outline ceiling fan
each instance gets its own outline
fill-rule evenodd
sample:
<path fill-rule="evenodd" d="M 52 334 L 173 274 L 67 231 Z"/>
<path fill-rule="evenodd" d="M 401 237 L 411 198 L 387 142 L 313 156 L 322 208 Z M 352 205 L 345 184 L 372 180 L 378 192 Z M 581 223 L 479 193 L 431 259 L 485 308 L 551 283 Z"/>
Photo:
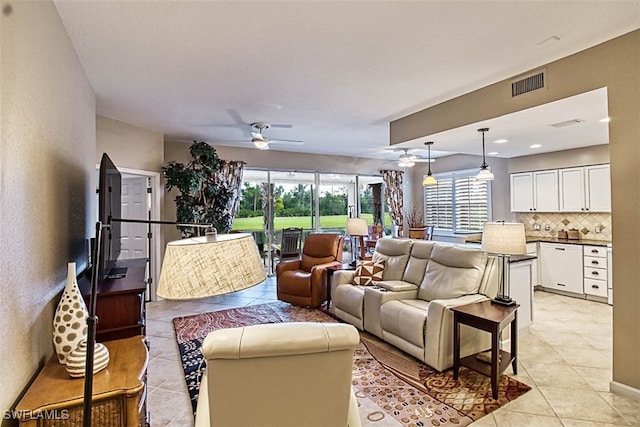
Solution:
<path fill-rule="evenodd" d="M 261 150 L 265 150 L 269 149 L 269 145 L 272 143 L 292 145 L 303 145 L 303 141 L 295 140 L 273 139 L 268 138 L 263 135 L 263 131 L 270 128 L 272 126 L 268 123 L 261 122 L 251 123 L 251 128 L 257 130 L 257 132 L 251 132 L 252 136 L 251 142 L 253 143 L 255 147 Z"/>
<path fill-rule="evenodd" d="M 404 148 L 402 149 L 395 149 L 391 151 L 402 151 L 398 158 L 398 166 L 403 167 L 411 167 L 415 165 L 415 163 L 424 162 L 434 162 L 436 159 L 424 157 L 417 155 L 409 153 L 410 148 Z"/>

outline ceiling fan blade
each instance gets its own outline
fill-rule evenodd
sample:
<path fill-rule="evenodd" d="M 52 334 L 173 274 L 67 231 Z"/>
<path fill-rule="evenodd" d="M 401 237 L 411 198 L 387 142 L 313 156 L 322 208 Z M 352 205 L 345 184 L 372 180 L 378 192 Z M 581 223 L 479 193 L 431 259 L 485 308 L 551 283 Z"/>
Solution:
<path fill-rule="evenodd" d="M 303 141 L 295 140 L 272 139 L 271 139 L 268 141 L 271 143 L 275 143 L 289 145 L 303 145 L 304 143 Z"/>
<path fill-rule="evenodd" d="M 270 124 L 270 127 L 273 128 L 291 128 L 294 126 L 291 124 Z"/>

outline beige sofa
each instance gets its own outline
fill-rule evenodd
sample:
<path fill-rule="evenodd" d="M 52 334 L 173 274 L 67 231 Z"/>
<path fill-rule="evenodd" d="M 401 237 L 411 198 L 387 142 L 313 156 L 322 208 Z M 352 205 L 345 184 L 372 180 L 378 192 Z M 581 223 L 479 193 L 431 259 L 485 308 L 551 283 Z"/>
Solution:
<path fill-rule="evenodd" d="M 378 240 L 373 257 L 373 261 L 384 261 L 385 265 L 382 280 L 371 286 L 351 285 L 355 271 L 338 271 L 333 275 L 331 296 L 335 316 L 386 341 L 440 371 L 450 368 L 453 364 L 453 313 L 449 308 L 496 297 L 498 283 L 498 259 L 480 250 L 459 247 L 430 241 L 384 238 Z M 461 330 L 461 358 L 490 348 L 490 334 L 462 325 Z"/>

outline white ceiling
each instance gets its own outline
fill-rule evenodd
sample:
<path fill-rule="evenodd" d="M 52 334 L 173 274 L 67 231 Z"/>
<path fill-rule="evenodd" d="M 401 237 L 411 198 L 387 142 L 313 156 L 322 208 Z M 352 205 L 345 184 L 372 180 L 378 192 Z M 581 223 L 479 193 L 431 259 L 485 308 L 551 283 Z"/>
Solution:
<path fill-rule="evenodd" d="M 250 123 L 260 121 L 293 126 L 265 130 L 267 138 L 304 140 L 304 146 L 272 145 L 270 149 L 388 159 L 398 155 L 383 149 L 389 145 L 389 121 L 528 70 L 640 28 L 640 1 L 375 1 L 88 1 L 54 0 L 58 10 L 97 97 L 97 114 L 164 133 L 167 140 L 204 140 L 216 145 L 251 146 Z M 536 153 L 606 142 L 606 124 L 593 129 L 591 121 L 606 114 L 606 92 L 600 91 L 545 108 L 539 108 L 431 137 L 434 157 L 456 152 L 481 154 L 479 127 L 489 127 L 487 151 L 500 151 L 499 158 L 530 154 L 531 140 L 544 144 Z M 554 130 L 546 125 L 575 118 L 586 120 L 583 124 Z M 497 148 L 489 142 L 502 137 L 511 141 Z M 422 139 L 405 145 L 420 148 Z M 560 40 L 540 44 L 554 35 Z"/>

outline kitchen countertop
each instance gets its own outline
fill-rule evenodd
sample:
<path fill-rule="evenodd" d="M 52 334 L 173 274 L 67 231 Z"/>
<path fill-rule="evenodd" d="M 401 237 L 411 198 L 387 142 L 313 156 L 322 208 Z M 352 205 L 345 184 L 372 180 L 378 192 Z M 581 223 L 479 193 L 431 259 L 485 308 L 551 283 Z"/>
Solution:
<path fill-rule="evenodd" d="M 552 237 L 538 236 L 526 236 L 526 243 L 544 242 L 551 243 L 573 244 L 578 245 L 604 246 L 608 246 L 612 243 L 610 241 L 602 240 L 580 239 L 560 239 Z M 474 236 L 466 240 L 467 243 L 481 243 L 481 235 L 478 237 Z"/>

